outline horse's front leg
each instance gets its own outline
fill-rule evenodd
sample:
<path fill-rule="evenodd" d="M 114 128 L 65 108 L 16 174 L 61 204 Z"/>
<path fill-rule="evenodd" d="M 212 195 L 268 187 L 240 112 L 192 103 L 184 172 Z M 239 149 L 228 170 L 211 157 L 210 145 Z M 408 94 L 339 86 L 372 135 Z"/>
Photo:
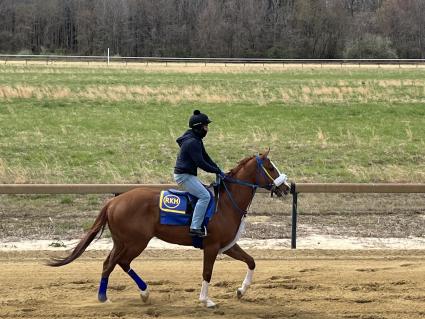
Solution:
<path fill-rule="evenodd" d="M 203 280 L 200 294 L 199 299 L 203 304 L 209 308 L 217 306 L 208 296 L 208 289 L 209 285 L 212 275 L 213 267 L 218 253 L 219 247 L 204 247 L 203 270 Z"/>
<path fill-rule="evenodd" d="M 254 259 L 243 250 L 239 245 L 236 244 L 233 246 L 228 250 L 224 252 L 223 253 L 237 260 L 239 260 L 243 261 L 247 264 L 248 268 L 247 273 L 241 287 L 237 289 L 237 297 L 240 298 L 244 295 L 251 284 L 252 282 L 255 267 L 255 263 Z"/>

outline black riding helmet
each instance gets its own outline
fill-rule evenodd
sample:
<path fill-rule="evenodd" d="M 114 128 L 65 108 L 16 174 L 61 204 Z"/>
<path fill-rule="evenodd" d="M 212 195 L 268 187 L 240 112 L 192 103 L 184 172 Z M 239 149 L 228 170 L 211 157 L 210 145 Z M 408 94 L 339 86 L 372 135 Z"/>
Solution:
<path fill-rule="evenodd" d="M 199 110 L 195 110 L 189 120 L 189 127 L 193 129 L 194 128 L 200 128 L 204 125 L 206 125 L 212 122 L 208 117 L 206 114 L 202 113 Z"/>

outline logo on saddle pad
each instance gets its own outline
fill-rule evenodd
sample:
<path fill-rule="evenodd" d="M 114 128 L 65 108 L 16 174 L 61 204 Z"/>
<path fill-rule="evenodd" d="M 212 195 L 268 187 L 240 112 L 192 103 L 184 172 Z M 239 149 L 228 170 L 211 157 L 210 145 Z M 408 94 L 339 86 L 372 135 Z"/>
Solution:
<path fill-rule="evenodd" d="M 173 209 L 179 206 L 180 202 L 180 198 L 178 196 L 174 195 L 167 195 L 163 197 L 163 204 L 168 208 Z"/>
<path fill-rule="evenodd" d="M 160 198 L 159 207 L 161 211 L 168 212 L 183 214 L 185 214 L 188 201 L 187 197 L 182 194 L 176 194 L 172 192 L 168 191 L 161 191 Z"/>

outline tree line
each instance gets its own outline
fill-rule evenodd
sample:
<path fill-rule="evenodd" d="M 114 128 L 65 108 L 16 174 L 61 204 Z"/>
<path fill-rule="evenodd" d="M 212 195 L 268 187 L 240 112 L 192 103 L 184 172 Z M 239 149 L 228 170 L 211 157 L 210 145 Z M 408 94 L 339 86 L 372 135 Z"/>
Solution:
<path fill-rule="evenodd" d="M 420 0 L 0 0 L 0 53 L 103 55 L 109 47 L 112 55 L 129 56 L 208 57 L 316 58 L 425 58 L 425 0 Z"/>

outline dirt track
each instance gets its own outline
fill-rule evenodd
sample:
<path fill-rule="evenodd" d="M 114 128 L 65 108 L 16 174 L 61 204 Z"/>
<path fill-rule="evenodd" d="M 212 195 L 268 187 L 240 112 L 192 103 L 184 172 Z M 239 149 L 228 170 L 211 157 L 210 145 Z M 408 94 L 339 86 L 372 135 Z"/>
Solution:
<path fill-rule="evenodd" d="M 393 251 L 373 250 L 369 251 L 277 250 L 255 250 L 249 252 L 256 258 L 257 266 L 253 285 L 242 300 L 237 300 L 235 291 L 245 276 L 245 264 L 221 256 L 216 264 L 209 296 L 220 305 L 217 309 L 204 309 L 197 301 L 201 280 L 201 252 L 193 250 L 187 251 L 172 251 L 148 250 L 131 265 L 151 286 L 151 302 L 144 305 L 138 296 L 135 284 L 118 268 L 111 274 L 109 291 L 110 304 L 99 304 L 96 299 L 101 267 L 106 251 L 91 251 L 72 264 L 61 268 L 50 268 L 42 265 L 53 252 L 0 252 L 0 318 L 75 318 L 79 317 L 96 318 L 200 318 L 398 318 L 425 318 L 425 251 Z"/>

